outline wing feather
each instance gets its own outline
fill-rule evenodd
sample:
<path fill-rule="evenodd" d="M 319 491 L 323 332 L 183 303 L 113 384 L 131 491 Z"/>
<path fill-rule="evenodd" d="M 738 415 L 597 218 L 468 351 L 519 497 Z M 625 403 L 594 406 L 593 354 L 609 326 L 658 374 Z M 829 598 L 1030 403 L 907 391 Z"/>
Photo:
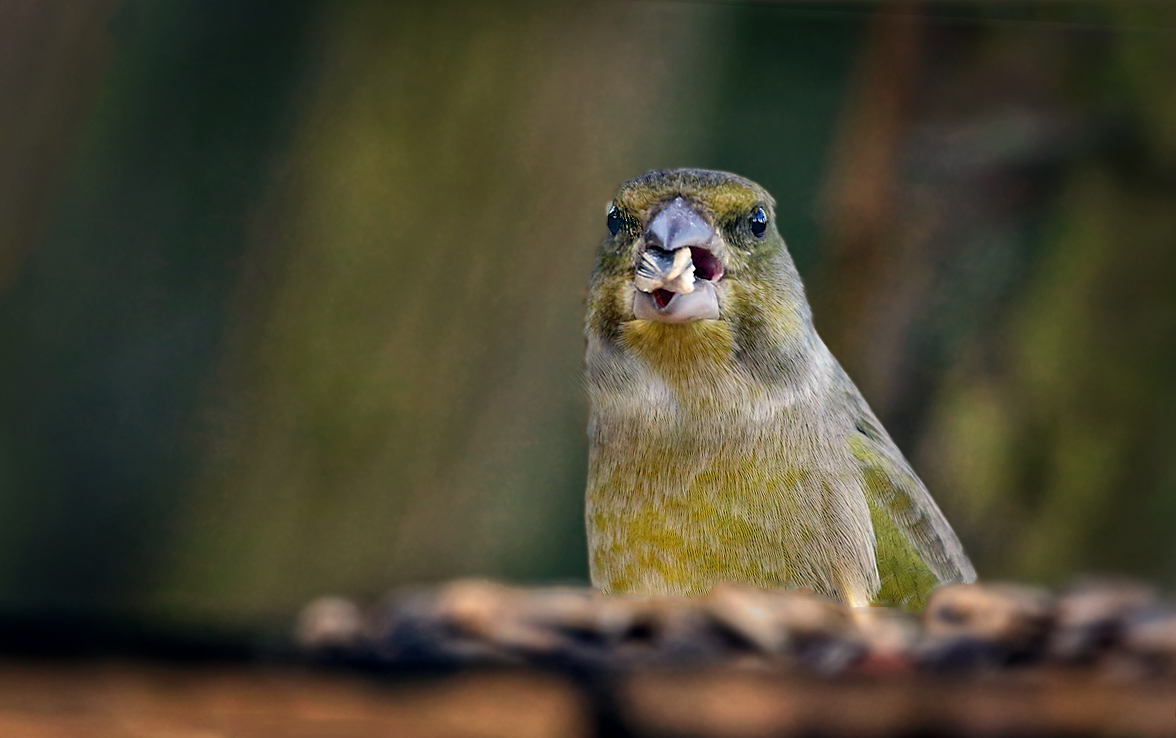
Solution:
<path fill-rule="evenodd" d="M 861 467 L 866 495 L 877 540 L 877 559 L 882 588 L 877 599 L 901 602 L 918 608 L 933 586 L 953 582 L 969 583 L 976 579 L 975 571 L 958 538 L 928 491 L 847 376 L 846 398 L 855 426 L 850 441 L 851 450 Z"/>

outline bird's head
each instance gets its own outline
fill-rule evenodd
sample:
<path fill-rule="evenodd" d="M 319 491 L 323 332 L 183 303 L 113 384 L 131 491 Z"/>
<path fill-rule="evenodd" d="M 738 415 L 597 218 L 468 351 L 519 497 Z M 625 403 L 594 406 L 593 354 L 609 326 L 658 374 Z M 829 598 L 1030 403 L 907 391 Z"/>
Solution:
<path fill-rule="evenodd" d="M 799 279 L 775 223 L 775 201 L 763 188 L 745 178 L 722 172 L 684 169 L 650 172 L 621 185 L 607 209 L 607 234 L 600 246 L 590 286 L 587 334 L 640 354 L 672 344 L 676 360 L 698 353 L 726 359 L 772 332 L 774 341 L 788 341 L 788 331 L 799 332 L 808 324 L 808 308 Z"/>

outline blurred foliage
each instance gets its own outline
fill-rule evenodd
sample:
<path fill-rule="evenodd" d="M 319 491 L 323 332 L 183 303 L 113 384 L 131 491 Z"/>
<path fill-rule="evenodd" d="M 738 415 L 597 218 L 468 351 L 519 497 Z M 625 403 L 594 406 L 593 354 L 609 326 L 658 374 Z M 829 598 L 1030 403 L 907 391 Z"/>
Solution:
<path fill-rule="evenodd" d="M 759 181 L 779 199 L 780 226 L 808 282 L 820 330 L 917 465 L 971 551 L 981 575 L 1058 580 L 1078 570 L 1118 570 L 1176 582 L 1176 467 L 1165 450 L 1175 442 L 1176 300 L 1176 136 L 1176 12 L 1162 3 L 558 3 L 208 2 L 124 2 L 120 6 L 0 3 L 1 33 L 33 41 L 6 56 L 0 87 L 0 397 L 0 604 L 9 609 L 126 608 L 226 623 L 283 613 L 327 590 L 370 598 L 395 585 L 468 573 L 543 581 L 585 578 L 581 512 L 587 411 L 580 382 L 584 285 L 608 200 L 617 183 L 653 167 L 694 166 L 731 170 Z"/>

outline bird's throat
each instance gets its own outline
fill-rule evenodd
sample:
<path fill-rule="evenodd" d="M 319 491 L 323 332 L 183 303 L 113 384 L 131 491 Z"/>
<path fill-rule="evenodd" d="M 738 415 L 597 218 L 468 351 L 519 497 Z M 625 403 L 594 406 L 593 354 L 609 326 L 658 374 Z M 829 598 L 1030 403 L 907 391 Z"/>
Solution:
<path fill-rule="evenodd" d="M 703 320 L 676 324 L 645 320 L 633 320 L 621 324 L 620 344 L 629 354 L 639 359 L 677 389 L 687 392 L 701 383 L 712 383 L 722 378 L 734 366 L 736 345 L 733 327 L 725 320 Z"/>

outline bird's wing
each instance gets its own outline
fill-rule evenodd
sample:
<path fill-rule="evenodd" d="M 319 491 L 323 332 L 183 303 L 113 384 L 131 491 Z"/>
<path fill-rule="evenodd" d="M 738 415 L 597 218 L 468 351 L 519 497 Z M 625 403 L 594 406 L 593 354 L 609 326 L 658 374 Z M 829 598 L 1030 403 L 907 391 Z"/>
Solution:
<path fill-rule="evenodd" d="M 976 574 L 957 537 L 935 502 L 858 391 L 846 376 L 846 397 L 855 427 L 849 439 L 852 453 L 861 466 L 876 539 L 877 562 L 882 585 L 877 600 L 897 602 L 918 608 L 931 588 L 942 583 L 975 581 Z"/>

